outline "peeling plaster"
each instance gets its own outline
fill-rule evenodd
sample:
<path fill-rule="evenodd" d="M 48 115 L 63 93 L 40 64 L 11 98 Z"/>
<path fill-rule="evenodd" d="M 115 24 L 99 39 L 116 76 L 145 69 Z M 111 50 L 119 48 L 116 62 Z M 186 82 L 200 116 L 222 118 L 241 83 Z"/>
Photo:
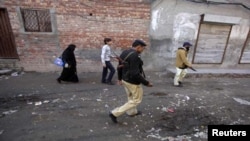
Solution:
<path fill-rule="evenodd" d="M 151 22 L 152 28 L 154 31 L 158 29 L 158 22 L 160 19 L 160 14 L 158 13 L 161 13 L 162 8 L 158 9 L 152 12 L 152 21 Z"/>
<path fill-rule="evenodd" d="M 173 26 L 174 36 L 174 40 L 186 39 L 190 40 L 194 40 L 195 38 L 195 34 L 198 29 L 198 24 L 196 24 L 197 20 L 195 21 L 193 20 L 195 16 L 196 17 L 200 16 L 196 14 L 181 13 L 177 15 L 176 16 L 174 22 L 174 28 Z"/>
<path fill-rule="evenodd" d="M 242 40 L 246 39 L 247 35 L 248 35 L 249 27 L 248 26 L 244 26 L 237 25 L 233 26 L 230 37 L 232 39 L 242 39 Z"/>

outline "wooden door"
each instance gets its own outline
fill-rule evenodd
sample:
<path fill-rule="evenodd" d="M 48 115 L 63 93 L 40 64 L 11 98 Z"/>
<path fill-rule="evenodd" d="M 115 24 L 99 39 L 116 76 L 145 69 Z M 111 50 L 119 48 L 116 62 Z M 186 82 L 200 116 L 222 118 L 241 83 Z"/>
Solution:
<path fill-rule="evenodd" d="M 14 36 L 12 30 L 9 19 L 7 10 L 4 8 L 0 8 L 0 59 L 18 59 L 18 56 L 15 44 Z"/>
<path fill-rule="evenodd" d="M 219 64 L 223 63 L 224 55 L 226 51 L 226 46 L 227 48 L 228 41 L 232 26 L 231 25 L 213 24 L 202 23 L 200 26 L 200 30 L 198 35 L 198 39 L 194 54 L 193 62 L 191 63 L 204 64 Z"/>

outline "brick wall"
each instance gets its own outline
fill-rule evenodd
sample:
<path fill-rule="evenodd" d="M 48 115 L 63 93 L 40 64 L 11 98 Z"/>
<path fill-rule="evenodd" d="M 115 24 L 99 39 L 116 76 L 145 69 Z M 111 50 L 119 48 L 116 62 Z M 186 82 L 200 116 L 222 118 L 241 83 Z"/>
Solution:
<path fill-rule="evenodd" d="M 100 51 L 103 44 L 103 39 L 106 37 L 111 37 L 114 41 L 113 46 L 117 52 L 124 48 L 131 46 L 132 41 L 137 38 L 141 38 L 147 42 L 149 42 L 148 32 L 150 20 L 150 3 L 146 0 L 97 0 L 83 0 L 79 1 L 71 0 L 62 0 L 58 1 L 48 0 L 32 0 L 22 1 L 11 0 L 0 2 L 1 5 L 8 10 L 9 15 L 12 28 L 15 37 L 17 49 L 20 59 L 20 65 L 27 71 L 58 71 L 62 69 L 52 64 L 55 57 L 61 54 L 61 53 L 70 43 L 74 43 L 77 47 L 76 55 L 78 64 L 78 72 L 95 71 L 101 71 L 100 56 Z M 49 9 L 52 17 L 53 27 L 53 33 L 36 33 L 38 32 L 30 33 L 24 32 L 22 20 L 20 12 L 20 8 L 28 8 Z"/>

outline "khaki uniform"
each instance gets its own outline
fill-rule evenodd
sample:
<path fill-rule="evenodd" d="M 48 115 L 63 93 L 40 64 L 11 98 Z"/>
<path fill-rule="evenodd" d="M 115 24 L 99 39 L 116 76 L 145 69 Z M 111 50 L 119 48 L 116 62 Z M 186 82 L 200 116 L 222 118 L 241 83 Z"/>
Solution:
<path fill-rule="evenodd" d="M 135 85 L 127 82 L 123 80 L 122 79 L 122 83 L 125 89 L 128 99 L 128 101 L 123 105 L 114 109 L 112 112 L 114 116 L 118 117 L 126 112 L 129 115 L 133 115 L 137 114 L 137 105 L 141 103 L 143 95 L 143 90 L 141 85 Z"/>
<path fill-rule="evenodd" d="M 187 69 L 185 68 L 190 67 L 191 67 L 191 63 L 188 62 L 187 57 L 188 51 L 183 47 L 184 48 L 179 48 L 176 53 L 176 60 L 175 64 L 176 68 L 176 72 L 174 80 L 174 85 L 178 86 L 180 81 L 181 82 L 182 82 L 184 77 L 185 77 L 187 73 Z"/>
<path fill-rule="evenodd" d="M 186 48 L 180 48 L 177 50 L 176 57 L 176 64 L 175 62 L 176 67 L 181 68 L 185 68 L 186 66 L 191 67 L 191 63 L 188 62 L 187 57 L 188 52 L 184 49 Z"/>

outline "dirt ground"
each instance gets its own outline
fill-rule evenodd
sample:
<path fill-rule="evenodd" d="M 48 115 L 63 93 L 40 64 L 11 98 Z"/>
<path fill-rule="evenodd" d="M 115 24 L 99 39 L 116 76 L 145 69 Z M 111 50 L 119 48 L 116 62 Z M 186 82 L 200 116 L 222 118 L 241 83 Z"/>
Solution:
<path fill-rule="evenodd" d="M 221 77 L 217 76 L 208 76 L 204 77 L 190 76 L 185 79 L 184 83 L 184 87 L 173 87 L 173 78 L 164 72 L 146 72 L 147 77 L 154 85 L 152 88 L 143 86 L 144 92 L 143 102 L 137 107 L 143 114 L 135 117 L 131 117 L 124 115 L 118 118 L 118 124 L 114 124 L 110 119 L 108 115 L 109 110 L 122 105 L 127 100 L 125 91 L 121 85 L 106 85 L 100 83 L 101 73 L 84 73 L 78 74 L 81 83 L 74 84 L 68 83 L 59 84 L 55 81 L 60 73 L 46 73 L 27 72 L 16 75 L 0 75 L 0 141 L 7 141 L 106 141 L 192 141 L 207 141 L 207 125 L 213 125 L 224 124 L 228 125 L 243 124 L 250 124 L 250 77 L 245 77 L 225 76 Z M 115 75 L 114 80 L 117 80 Z"/>

